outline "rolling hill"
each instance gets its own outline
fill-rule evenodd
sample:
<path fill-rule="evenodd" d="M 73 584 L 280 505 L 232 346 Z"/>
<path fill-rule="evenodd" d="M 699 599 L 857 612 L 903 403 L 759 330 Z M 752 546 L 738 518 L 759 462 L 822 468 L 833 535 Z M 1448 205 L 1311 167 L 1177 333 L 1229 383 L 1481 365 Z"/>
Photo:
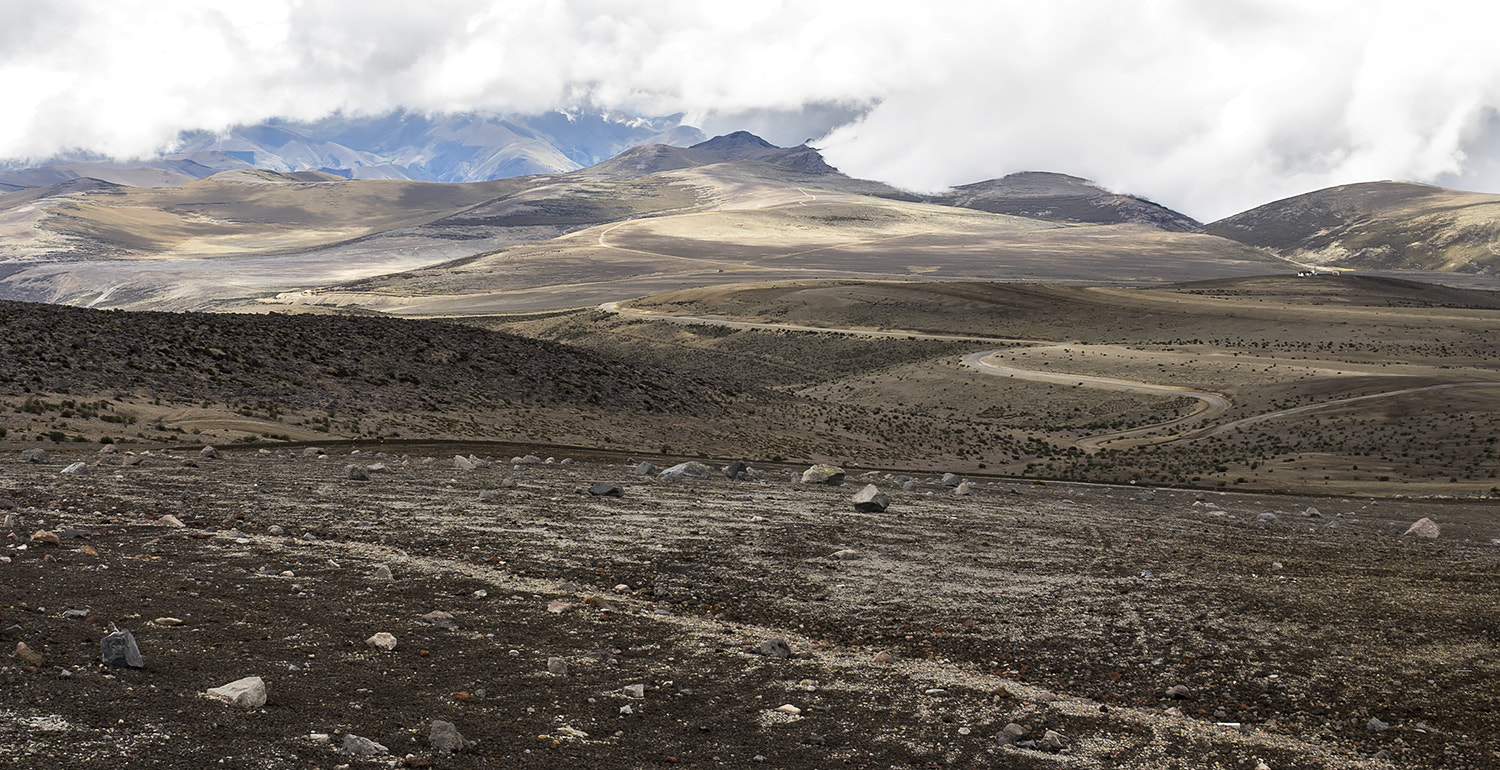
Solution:
<path fill-rule="evenodd" d="M 1270 203 L 1204 226 L 1203 232 L 1231 239 L 1310 265 L 1357 269 L 1437 271 L 1494 275 L 1500 272 L 1500 195 L 1466 192 L 1419 184 L 1392 182 L 1372 182 L 1334 187 Z"/>
<path fill-rule="evenodd" d="M 1199 222 L 1187 216 L 1139 197 L 1112 193 L 1078 177 L 1046 172 L 1021 172 L 996 179 L 959 186 L 949 192 L 925 198 L 930 202 L 1011 215 L 1058 221 L 1105 224 L 1138 223 L 1172 231 L 1189 232 L 1201 226 Z"/>

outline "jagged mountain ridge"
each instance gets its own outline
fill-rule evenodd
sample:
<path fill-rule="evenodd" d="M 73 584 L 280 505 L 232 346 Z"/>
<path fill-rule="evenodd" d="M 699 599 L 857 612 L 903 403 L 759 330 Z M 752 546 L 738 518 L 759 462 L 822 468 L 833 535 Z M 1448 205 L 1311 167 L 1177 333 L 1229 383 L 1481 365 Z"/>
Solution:
<path fill-rule="evenodd" d="M 0 165 L 0 192 L 49 185 L 75 178 L 91 177 L 134 186 L 170 186 L 233 169 L 262 168 L 283 172 L 322 171 L 352 179 L 398 179 L 416 181 L 470 182 L 536 174 L 563 173 L 587 167 L 641 144 L 689 145 L 705 139 L 699 129 L 681 124 L 681 116 L 642 118 L 611 112 L 548 113 L 531 116 L 468 114 L 424 115 L 400 111 L 374 116 L 334 116 L 311 122 L 272 121 L 263 124 L 235 127 L 220 133 L 206 131 L 184 132 L 173 152 L 142 161 L 116 161 L 96 155 L 75 154 L 33 164 L 16 162 Z"/>

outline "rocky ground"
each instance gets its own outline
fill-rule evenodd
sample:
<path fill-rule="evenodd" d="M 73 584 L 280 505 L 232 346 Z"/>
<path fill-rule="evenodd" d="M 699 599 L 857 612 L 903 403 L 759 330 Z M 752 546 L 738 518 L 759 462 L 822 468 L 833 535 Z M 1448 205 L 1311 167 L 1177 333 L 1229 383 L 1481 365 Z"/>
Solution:
<path fill-rule="evenodd" d="M 1496 767 L 1500 720 L 1498 525 L 1493 504 L 1239 495 L 971 478 L 965 487 L 852 469 L 842 487 L 793 482 L 803 468 L 756 467 L 758 478 L 662 480 L 606 455 L 513 465 L 510 447 L 405 447 L 406 457 L 346 443 L 321 454 L 244 448 L 208 459 L 197 450 L 0 459 L 0 638 L 11 657 L 0 658 L 0 754 L 16 767 L 804 767 L 1231 768 Z M 104 667 L 100 644 L 113 625 L 134 633 L 145 667 Z M 247 707 L 205 697 L 206 691 L 250 676 L 264 682 L 265 702 Z M 856 512 L 849 499 L 868 481 L 892 497 L 886 512 Z M 1424 516 L 1441 527 L 1435 540 L 1402 533 Z M 589 495 L 598 482 L 619 485 L 621 497 Z M 62 473 L 80 459 L 89 473 Z"/>

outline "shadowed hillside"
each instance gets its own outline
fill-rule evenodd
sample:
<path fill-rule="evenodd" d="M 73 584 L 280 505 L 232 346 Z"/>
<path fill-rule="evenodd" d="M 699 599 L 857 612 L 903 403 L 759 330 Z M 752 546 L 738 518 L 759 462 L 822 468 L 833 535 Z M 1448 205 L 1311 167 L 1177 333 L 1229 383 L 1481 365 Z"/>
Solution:
<path fill-rule="evenodd" d="M 1208 224 L 1202 231 L 1238 241 L 1314 265 L 1359 269 L 1416 270 L 1492 274 L 1500 273 L 1500 196 L 1467 192 L 1411 183 L 1375 182 L 1334 187 L 1278 201 Z"/>
<path fill-rule="evenodd" d="M 959 186 L 947 193 L 927 197 L 930 202 L 1003 214 L 1058 221 L 1103 224 L 1145 224 L 1171 231 L 1184 232 L 1195 230 L 1201 224 L 1187 216 L 1139 197 L 1111 193 L 1083 179 L 1062 174 L 1041 172 L 1022 172 L 995 179 Z"/>

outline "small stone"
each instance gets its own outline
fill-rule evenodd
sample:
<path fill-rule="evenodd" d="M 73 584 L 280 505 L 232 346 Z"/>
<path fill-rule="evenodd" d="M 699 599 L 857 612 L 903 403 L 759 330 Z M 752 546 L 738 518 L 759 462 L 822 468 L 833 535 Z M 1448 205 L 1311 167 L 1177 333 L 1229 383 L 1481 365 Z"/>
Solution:
<path fill-rule="evenodd" d="M 962 477 L 956 474 L 950 472 L 943 475 L 941 479 L 943 486 L 954 488 L 958 487 L 963 481 Z"/>
<path fill-rule="evenodd" d="M 956 496 L 967 496 L 971 494 L 974 486 L 968 481 L 964 481 L 958 485 L 953 490 L 953 494 Z"/>
<path fill-rule="evenodd" d="M 619 707 L 619 714 L 624 715 L 631 715 L 635 712 L 631 705 L 627 704 Z"/>
<path fill-rule="evenodd" d="M 548 603 L 547 611 L 554 614 L 563 614 L 574 606 L 572 603 L 561 600 L 553 600 Z"/>
<path fill-rule="evenodd" d="M 856 511 L 877 513 L 886 511 L 890 503 L 889 496 L 880 491 L 874 484 L 868 484 L 851 499 Z"/>
<path fill-rule="evenodd" d="M 1366 724 L 1366 729 L 1373 732 L 1381 732 L 1390 728 L 1390 724 L 1381 720 L 1376 717 L 1371 717 Z"/>
<path fill-rule="evenodd" d="M 183 620 L 173 617 L 160 617 L 153 620 L 153 624 L 160 626 L 178 626 L 183 624 Z"/>
<path fill-rule="evenodd" d="M 368 646 L 374 649 L 385 651 L 390 651 L 395 649 L 397 645 L 397 641 L 394 636 L 386 632 L 380 632 L 373 635 L 365 641 Z"/>
<path fill-rule="evenodd" d="M 393 575 L 389 566 L 384 564 L 378 564 L 372 571 L 369 576 L 371 580 L 384 581 L 389 581 L 393 579 Z"/>
<path fill-rule="evenodd" d="M 757 646 L 756 650 L 759 654 L 770 657 L 782 659 L 786 659 L 791 657 L 792 652 L 788 643 L 784 638 L 777 637 L 762 641 Z"/>
<path fill-rule="evenodd" d="M 44 664 L 44 659 L 42 655 L 29 648 L 24 642 L 17 643 L 17 645 L 11 656 L 19 659 L 28 665 L 36 667 L 40 667 Z"/>
<path fill-rule="evenodd" d="M 1269 512 L 1265 512 L 1257 515 L 1257 521 L 1272 523 L 1279 521 L 1279 517 L 1275 513 Z"/>
<path fill-rule="evenodd" d="M 1064 744 L 1062 736 L 1054 730 L 1047 730 L 1042 739 L 1038 744 L 1039 748 L 1050 751 L 1058 751 L 1062 749 Z"/>
<path fill-rule="evenodd" d="M 105 636 L 101 641 L 101 650 L 103 663 L 107 666 L 116 667 L 143 668 L 144 663 L 136 641 L 129 630 L 117 630 Z"/>
<path fill-rule="evenodd" d="M 90 470 L 87 464 L 82 461 L 78 461 L 69 465 L 60 472 L 69 475 L 90 475 Z"/>
<path fill-rule="evenodd" d="M 460 455 L 456 455 L 453 460 L 455 469 L 465 471 L 469 471 L 477 469 L 478 465 L 470 459 Z"/>
<path fill-rule="evenodd" d="M 617 484 L 606 482 L 600 482 L 594 484 L 589 488 L 588 493 L 593 496 L 622 497 L 625 491 Z"/>
<path fill-rule="evenodd" d="M 345 470 L 345 479 L 352 481 L 368 481 L 370 478 L 368 468 L 357 464 L 347 464 Z"/>
<path fill-rule="evenodd" d="M 429 742 L 433 749 L 441 753 L 451 753 L 460 752 L 467 748 L 468 743 L 461 734 L 453 723 L 440 720 L 433 720 L 429 733 Z"/>
<path fill-rule="evenodd" d="M 167 514 L 157 518 L 157 526 L 172 528 L 184 528 L 186 525 L 177 517 L 171 514 Z"/>
<path fill-rule="evenodd" d="M 831 557 L 837 560 L 854 560 L 859 559 L 861 555 L 859 551 L 852 549 L 842 549 L 831 554 Z"/>
<path fill-rule="evenodd" d="M 834 486 L 842 484 L 846 475 L 845 470 L 837 466 L 825 464 L 817 464 L 804 471 L 801 477 L 801 482 L 808 484 L 824 484 Z"/>
<path fill-rule="evenodd" d="M 1428 539 L 1435 539 L 1439 537 L 1440 533 L 1440 529 L 1438 525 L 1429 518 L 1424 517 L 1411 525 L 1404 533 L 1404 536 L 1410 536 Z"/>
<path fill-rule="evenodd" d="M 1170 707 L 1165 710 L 1165 715 L 1173 717 L 1180 718 L 1185 716 L 1181 709 L 1174 706 L 1175 707 Z"/>
<path fill-rule="evenodd" d="M 1192 695 L 1190 690 L 1186 685 L 1178 684 L 1167 689 L 1166 694 L 1168 698 L 1181 700 L 1189 698 Z"/>
<path fill-rule="evenodd" d="M 29 537 L 30 542 L 40 545 L 48 545 L 56 547 L 60 547 L 60 537 L 55 533 L 45 530 L 38 530 Z"/>
<path fill-rule="evenodd" d="M 568 673 L 568 664 L 565 658 L 556 656 L 548 657 L 547 664 L 548 673 L 565 677 Z"/>
<path fill-rule="evenodd" d="M 256 709 L 261 707 L 266 703 L 267 697 L 265 683 L 259 676 L 252 676 L 243 678 L 222 686 L 210 689 L 205 693 L 208 697 L 224 701 L 233 705 L 248 709 Z"/>
<path fill-rule="evenodd" d="M 785 704 L 776 708 L 775 711 L 792 715 L 799 715 L 803 712 L 801 709 L 791 704 Z"/>
<path fill-rule="evenodd" d="M 889 651 L 880 651 L 873 656 L 873 660 L 877 663 L 884 664 L 893 664 L 897 658 Z"/>
<path fill-rule="evenodd" d="M 208 459 L 215 460 L 220 458 L 220 453 L 216 448 L 210 445 L 205 445 L 200 451 L 198 456 L 202 459 Z"/>
<path fill-rule="evenodd" d="M 345 735 L 342 748 L 343 752 L 356 756 L 376 756 L 390 752 L 387 747 L 372 740 L 351 733 Z"/>
<path fill-rule="evenodd" d="M 433 611 L 419 617 L 423 622 L 443 628 L 451 630 L 455 630 L 459 627 L 454 616 L 450 613 L 442 611 Z"/>
<path fill-rule="evenodd" d="M 46 463 L 50 461 L 50 455 L 47 450 L 40 448 L 28 449 L 22 451 L 20 457 L 23 462 L 38 463 Z"/>
<path fill-rule="evenodd" d="M 1137 490 L 1132 495 L 1132 500 L 1145 502 L 1154 500 L 1154 495 L 1152 492 L 1145 490 Z"/>
<path fill-rule="evenodd" d="M 482 502 L 491 502 L 497 500 L 497 493 L 493 490 L 482 490 L 479 492 L 478 499 Z"/>
<path fill-rule="evenodd" d="M 622 690 L 627 697 L 638 699 L 643 699 L 645 696 L 645 684 L 633 684 L 625 686 Z"/>
<path fill-rule="evenodd" d="M 278 525 L 270 525 L 266 531 L 268 535 L 277 536 L 281 536 L 285 534 L 284 528 Z"/>

